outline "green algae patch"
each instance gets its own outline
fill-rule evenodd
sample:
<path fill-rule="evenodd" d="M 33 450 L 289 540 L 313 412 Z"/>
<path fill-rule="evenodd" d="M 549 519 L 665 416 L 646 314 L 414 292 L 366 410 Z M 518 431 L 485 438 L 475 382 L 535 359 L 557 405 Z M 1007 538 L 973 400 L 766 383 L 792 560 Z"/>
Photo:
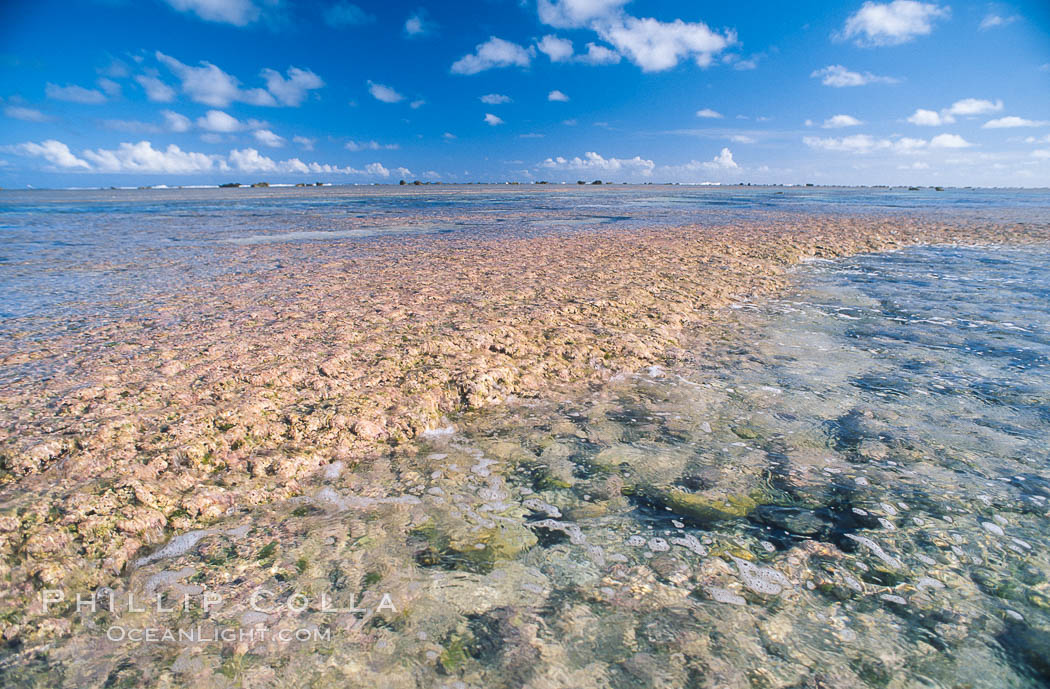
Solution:
<path fill-rule="evenodd" d="M 691 493 L 678 489 L 673 489 L 659 496 L 660 502 L 677 514 L 696 521 L 709 522 L 726 521 L 746 517 L 759 506 L 760 502 L 750 495 L 741 494 L 722 497 L 712 497 Z"/>

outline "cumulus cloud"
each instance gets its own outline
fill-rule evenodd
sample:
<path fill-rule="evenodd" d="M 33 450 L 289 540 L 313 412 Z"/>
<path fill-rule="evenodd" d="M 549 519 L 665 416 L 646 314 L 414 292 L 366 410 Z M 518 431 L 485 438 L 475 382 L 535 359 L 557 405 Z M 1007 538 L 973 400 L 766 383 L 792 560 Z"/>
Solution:
<path fill-rule="evenodd" d="M 703 165 L 709 169 L 735 169 L 740 166 L 734 161 L 733 156 L 729 148 L 722 148 L 719 154 Z"/>
<path fill-rule="evenodd" d="M 47 97 L 55 100 L 59 100 L 84 104 L 98 104 L 105 103 L 107 99 L 105 95 L 100 91 L 92 89 L 88 89 L 77 85 L 60 86 L 52 83 L 48 83 L 45 90 Z"/>
<path fill-rule="evenodd" d="M 339 2 L 325 9 L 322 15 L 324 20 L 327 25 L 333 28 L 368 24 L 373 22 L 377 19 L 357 5 L 347 2 Z"/>
<path fill-rule="evenodd" d="M 455 62 L 451 68 L 452 73 L 458 74 L 471 75 L 493 68 L 515 66 L 526 67 L 530 64 L 533 54 L 533 48 L 526 49 L 515 43 L 491 36 L 488 40 L 477 45 L 474 53 L 466 55 Z"/>
<path fill-rule="evenodd" d="M 52 139 L 38 143 L 28 142 L 13 147 L 14 151 L 23 155 L 42 158 L 58 168 L 71 170 L 80 169 L 91 169 L 90 165 L 86 160 L 79 158 L 72 153 L 66 144 Z"/>
<path fill-rule="evenodd" d="M 553 90 L 549 92 L 547 99 L 552 102 L 567 102 L 571 99 L 564 93 L 559 90 Z"/>
<path fill-rule="evenodd" d="M 15 119 L 33 122 L 44 122 L 52 119 L 40 111 L 32 108 L 16 105 L 7 105 L 3 111 L 6 116 Z"/>
<path fill-rule="evenodd" d="M 145 91 L 148 99 L 154 102 L 170 102 L 174 100 L 176 93 L 174 89 L 155 76 L 149 75 L 137 75 L 135 79 Z"/>
<path fill-rule="evenodd" d="M 500 125 L 505 123 L 500 117 L 490 113 L 486 113 L 483 118 L 485 122 L 491 126 L 495 126 Z"/>
<path fill-rule="evenodd" d="M 588 51 L 575 59 L 588 64 L 611 64 L 619 61 L 619 56 L 625 57 L 646 72 L 662 71 L 676 66 L 683 59 L 693 59 L 701 68 L 710 65 L 714 56 L 736 43 L 736 33 L 730 30 L 720 33 L 712 30 L 702 22 L 685 22 L 679 19 L 666 23 L 653 18 L 639 18 L 627 14 L 622 10 L 628 0 L 538 0 L 537 9 L 541 23 L 560 28 L 586 28 L 596 33 L 604 41 L 612 45 L 613 49 L 596 44 L 588 44 Z M 567 60 L 571 54 L 566 54 L 563 47 L 560 54 Z"/>
<path fill-rule="evenodd" d="M 912 115 L 907 118 L 907 121 L 918 126 L 940 126 L 944 124 L 954 122 L 954 118 L 947 114 L 943 115 L 936 111 L 919 108 Z"/>
<path fill-rule="evenodd" d="M 803 142 L 809 147 L 822 150 L 860 154 L 865 154 L 878 150 L 887 150 L 902 155 L 915 154 L 927 146 L 927 142 L 922 139 L 903 137 L 899 139 L 877 138 L 864 134 L 858 134 L 839 138 L 833 137 L 824 138 L 809 136 L 803 138 Z"/>
<path fill-rule="evenodd" d="M 259 19 L 261 12 L 260 8 L 251 0 L 165 0 L 169 5 L 178 11 L 196 14 L 200 18 L 206 21 L 231 24 L 237 26 L 244 26 Z"/>
<path fill-rule="evenodd" d="M 508 103 L 513 99 L 505 95 L 492 93 L 484 95 L 478 98 L 481 102 L 492 105 Z"/>
<path fill-rule="evenodd" d="M 1037 127 L 1050 125 L 1050 121 L 1042 120 L 1032 120 L 1014 116 L 1007 116 L 1001 118 L 990 120 L 983 125 L 982 128 L 990 129 L 1001 128 L 1030 127 Z"/>
<path fill-rule="evenodd" d="M 715 33 L 702 22 L 687 23 L 677 19 L 672 22 L 663 22 L 650 18 L 641 19 L 629 16 L 597 28 L 599 35 L 645 72 L 662 71 L 676 66 L 680 60 L 692 58 L 698 66 L 706 67 L 712 62 L 713 56 L 736 42 L 736 34 L 728 30 L 723 34 Z"/>
<path fill-rule="evenodd" d="M 391 87 L 379 84 L 368 80 L 369 92 L 375 99 L 385 103 L 395 103 L 403 100 L 404 96 Z"/>
<path fill-rule="evenodd" d="M 183 115 L 170 110 L 163 110 L 162 115 L 166 128 L 173 132 L 180 133 L 188 131 L 191 127 L 191 122 L 189 118 Z"/>
<path fill-rule="evenodd" d="M 254 105 L 269 106 L 277 105 L 277 101 L 272 94 L 262 88 L 250 89 L 241 89 L 239 80 L 209 62 L 202 61 L 199 67 L 193 67 L 185 64 L 176 59 L 158 51 L 155 56 L 163 64 L 180 80 L 182 91 L 194 101 L 215 107 L 225 107 L 234 102 L 242 102 Z"/>
<path fill-rule="evenodd" d="M 302 103 L 309 91 L 319 89 L 324 86 L 323 80 L 311 70 L 301 69 L 293 66 L 288 69 L 285 77 L 275 70 L 267 68 L 262 70 L 261 75 L 265 79 L 267 91 L 281 104 L 289 106 L 297 106 Z"/>
<path fill-rule="evenodd" d="M 388 177 L 390 174 L 389 170 L 380 163 L 375 162 L 367 165 L 365 169 L 369 174 L 378 175 L 384 177 Z"/>
<path fill-rule="evenodd" d="M 840 128 L 856 126 L 863 124 L 863 122 L 856 118 L 845 114 L 839 114 L 825 120 L 821 126 L 824 128 Z"/>
<path fill-rule="evenodd" d="M 576 60 L 583 63 L 593 65 L 600 65 L 615 64 L 620 62 L 622 58 L 618 53 L 605 46 L 597 44 L 589 41 L 586 45 L 587 51 L 577 56 Z"/>
<path fill-rule="evenodd" d="M 842 37 L 846 39 L 855 38 L 858 45 L 865 46 L 885 46 L 902 44 L 932 32 L 934 22 L 939 19 L 944 19 L 950 16 L 950 9 L 931 3 L 925 3 L 914 0 L 894 0 L 888 3 L 865 2 L 859 10 L 848 18 L 842 32 Z"/>
<path fill-rule="evenodd" d="M 293 142 L 305 150 L 309 151 L 313 151 L 317 139 L 297 135 L 293 137 Z"/>
<path fill-rule="evenodd" d="M 66 144 L 55 140 L 48 140 L 38 143 L 29 142 L 9 148 L 15 152 L 25 156 L 41 158 L 56 168 L 67 171 L 79 171 L 99 173 L 188 174 L 229 171 L 315 174 L 324 173 L 388 177 L 391 172 L 380 163 L 370 163 L 364 170 L 303 161 L 297 158 L 279 161 L 267 157 L 254 148 L 234 149 L 226 155 L 185 151 L 173 144 L 163 149 L 155 149 L 150 142 L 122 143 L 115 149 L 84 150 L 81 158 L 72 153 Z"/>
<path fill-rule="evenodd" d="M 271 131 L 266 129 L 260 129 L 253 132 L 254 138 L 261 143 L 269 147 L 282 147 L 285 143 L 285 139 Z"/>
<path fill-rule="evenodd" d="M 958 135 L 945 133 L 936 136 L 932 138 L 929 144 L 931 148 L 947 148 L 952 149 L 967 148 L 973 145 L 962 137 Z"/>
<path fill-rule="evenodd" d="M 715 119 L 720 119 L 724 117 L 721 113 L 709 108 L 705 108 L 697 111 L 696 114 L 697 117 Z"/>
<path fill-rule="evenodd" d="M 1001 111 L 1004 103 L 1000 100 L 994 101 L 972 98 L 955 101 L 950 107 L 937 111 L 920 108 L 907 118 L 908 122 L 920 126 L 940 126 L 954 123 L 956 116 L 976 116 Z"/>
<path fill-rule="evenodd" d="M 638 173 L 644 176 L 650 176 L 656 164 L 652 161 L 636 156 L 630 159 L 606 158 L 595 152 L 586 152 L 583 158 L 575 157 L 568 159 L 560 156 L 553 158 L 548 158 L 540 163 L 540 167 L 557 170 L 599 171 Z"/>
<path fill-rule="evenodd" d="M 162 150 L 154 149 L 149 141 L 141 141 L 137 143 L 121 143 L 116 150 L 97 149 L 84 151 L 83 155 L 91 164 L 91 169 L 96 172 L 137 172 L 182 174 L 209 171 L 220 167 L 221 156 L 185 151 L 173 144 Z"/>
<path fill-rule="evenodd" d="M 563 62 L 571 59 L 574 53 L 574 49 L 572 41 L 558 37 L 554 35 L 545 35 L 537 44 L 538 50 L 546 55 L 553 62 Z"/>
<path fill-rule="evenodd" d="M 618 14 L 620 10 L 630 0 L 538 0 L 537 7 L 539 18 L 545 24 L 559 28 L 581 28 L 596 20 L 604 19 L 612 15 Z"/>
<path fill-rule="evenodd" d="M 199 128 L 209 132 L 220 133 L 233 133 L 241 130 L 245 127 L 241 122 L 232 116 L 222 111 L 216 110 L 209 110 L 206 115 L 198 118 L 196 123 Z"/>
<path fill-rule="evenodd" d="M 824 85 L 838 88 L 845 87 L 861 86 L 869 84 L 894 84 L 900 82 L 896 78 L 876 75 L 869 72 L 854 72 L 841 65 L 830 65 L 811 73 L 811 78 L 820 78 Z"/>
<path fill-rule="evenodd" d="M 970 116 L 983 115 L 1001 111 L 1004 108 L 1002 100 L 993 101 L 973 98 L 968 98 L 954 102 L 945 112 L 950 115 L 961 116 Z"/>

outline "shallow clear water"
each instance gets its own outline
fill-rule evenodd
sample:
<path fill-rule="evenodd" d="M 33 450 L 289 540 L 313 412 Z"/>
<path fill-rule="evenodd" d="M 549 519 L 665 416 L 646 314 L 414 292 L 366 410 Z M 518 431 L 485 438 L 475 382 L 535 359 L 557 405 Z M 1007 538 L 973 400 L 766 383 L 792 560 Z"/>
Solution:
<path fill-rule="evenodd" d="M 330 629 L 332 640 L 282 644 L 136 644 L 104 642 L 104 629 L 128 616 L 83 616 L 82 644 L 52 651 L 47 667 L 65 667 L 85 685 L 147 678 L 201 686 L 274 685 L 293 677 L 304 686 L 845 687 L 1035 687 L 1047 682 L 1050 641 L 1050 251 L 936 247 L 809 264 L 798 270 L 797 288 L 771 303 L 737 305 L 709 334 L 713 342 L 669 369 L 651 368 L 548 405 L 514 400 L 503 409 L 462 419 L 401 453 L 354 467 L 331 466 L 303 498 L 265 509 L 237 511 L 224 522 L 157 552 L 132 572 L 127 591 L 218 592 L 229 602 L 213 613 L 174 612 L 151 620 L 170 629 L 204 619 L 214 625 Z M 297 591 L 359 604 L 358 614 L 279 610 L 254 617 L 246 599 L 260 586 L 284 601 Z M 398 611 L 375 610 L 387 593 Z"/>
<path fill-rule="evenodd" d="M 794 213 L 929 213 L 995 221 L 1021 222 L 1045 217 L 1050 208 L 1050 194 L 1046 190 L 880 189 L 612 186 L 581 189 L 556 185 L 535 187 L 479 186 L 437 188 L 343 187 L 284 188 L 25 191 L 0 190 L 0 334 L 70 329 L 72 323 L 92 324 L 151 308 L 166 293 L 191 289 L 219 275 L 249 273 L 291 261 L 324 260 L 315 254 L 294 252 L 295 245 L 326 243 L 337 253 L 345 242 L 366 239 L 389 241 L 404 235 L 426 234 L 436 241 L 443 237 L 518 237 L 601 228 L 723 223 L 765 212 Z"/>

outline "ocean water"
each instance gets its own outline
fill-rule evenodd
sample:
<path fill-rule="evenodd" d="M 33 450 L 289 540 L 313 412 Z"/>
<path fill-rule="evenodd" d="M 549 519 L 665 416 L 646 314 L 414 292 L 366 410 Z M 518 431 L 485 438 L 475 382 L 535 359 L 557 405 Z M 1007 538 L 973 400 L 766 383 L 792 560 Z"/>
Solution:
<path fill-rule="evenodd" d="M 1044 248 L 923 247 L 799 266 L 789 291 L 763 303 L 737 303 L 708 331 L 707 343 L 669 368 L 653 367 L 548 403 L 524 400 L 456 419 L 396 454 L 354 467 L 331 465 L 295 500 L 235 511 L 207 529 L 178 535 L 131 568 L 119 597 L 165 595 L 167 611 L 78 614 L 72 636 L 33 656 L 0 658 L 4 686 L 617 687 L 1040 687 L 1050 680 L 1050 251 Z M 131 209 L 102 199 L 93 222 L 82 198 L 60 212 L 47 205 L 5 207 L 5 230 L 22 239 L 5 244 L 8 320 L 18 325 L 89 307 L 100 317 L 126 309 L 119 296 L 133 284 L 163 292 L 209 270 L 251 270 L 273 244 L 371 238 L 386 242 L 400 234 L 583 232 L 594 223 L 670 223 L 685 217 L 710 222 L 758 212 L 777 190 L 614 190 L 608 199 L 570 189 L 565 198 L 504 195 L 482 188 L 474 201 L 427 195 L 374 199 L 353 211 L 349 200 L 321 199 L 315 214 L 277 194 L 232 210 L 218 201 L 210 211 L 148 191 Z M 1045 197 L 1024 192 L 870 192 L 875 200 L 827 190 L 784 190 L 798 211 L 825 212 L 932 213 L 1045 220 Z M 129 642 L 108 637 L 112 628 L 190 630 L 204 623 L 203 642 Z M 293 642 L 208 640 L 216 628 L 325 632 Z M 198 600 L 209 591 L 225 602 L 205 615 Z M 263 585 L 267 613 L 248 603 Z M 31 245 L 36 236 L 77 245 Z M 294 610 L 299 593 L 310 604 Z M 396 611 L 381 611 L 385 595 Z"/>
<path fill-rule="evenodd" d="M 314 187 L 308 188 L 0 191 L 0 331 L 38 332 L 54 328 L 55 322 L 98 322 L 150 304 L 153 297 L 189 288 L 221 274 L 244 273 L 280 264 L 267 246 L 328 243 L 336 253 L 342 241 L 372 238 L 388 241 L 402 235 L 506 237 L 581 231 L 597 228 L 724 223 L 770 213 L 929 213 L 995 221 L 1027 221 L 1045 218 L 1050 209 L 1050 193 L 1045 190 L 901 189 L 614 186 L 580 189 L 573 186 L 477 186 L 461 187 Z"/>
<path fill-rule="evenodd" d="M 1050 250 L 929 247 L 803 265 L 790 291 L 763 304 L 738 303 L 710 333 L 712 343 L 670 368 L 653 367 L 549 404 L 517 399 L 498 409 L 459 418 L 378 467 L 332 465 L 301 497 L 284 504 L 240 510 L 205 531 L 184 534 L 137 564 L 126 588 L 143 596 L 163 588 L 199 594 L 189 583 L 205 580 L 231 604 L 208 615 L 213 625 L 241 628 L 258 623 L 331 632 L 327 640 L 253 645 L 246 654 L 219 643 L 106 643 L 102 629 L 127 617 L 88 616 L 76 644 L 60 645 L 35 665 L 5 669 L 12 686 L 60 680 L 70 687 L 165 679 L 175 686 L 272 686 L 293 680 L 304 686 L 477 687 L 1039 687 L 1050 679 L 1050 307 Z M 304 612 L 257 614 L 247 608 L 249 574 L 263 557 L 274 601 L 332 591 L 328 605 L 360 607 L 354 614 L 332 614 L 314 605 Z M 159 629 L 181 629 L 201 619 L 192 609 L 147 617 Z M 383 594 L 398 608 L 396 614 L 378 614 Z M 361 490 L 384 479 L 384 492 Z"/>

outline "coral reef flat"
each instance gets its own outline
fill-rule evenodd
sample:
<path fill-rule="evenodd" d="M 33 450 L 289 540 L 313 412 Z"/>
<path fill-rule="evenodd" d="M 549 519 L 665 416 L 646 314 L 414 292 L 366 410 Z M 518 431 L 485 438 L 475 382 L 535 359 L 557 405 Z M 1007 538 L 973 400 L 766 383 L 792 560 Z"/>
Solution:
<path fill-rule="evenodd" d="M 822 478 L 849 473 L 851 491 L 865 495 L 858 462 L 915 462 L 933 446 L 888 430 L 909 410 L 838 405 L 821 396 L 790 407 L 756 392 L 746 414 L 711 411 L 735 398 L 731 381 L 699 394 L 687 385 L 656 389 L 672 372 L 700 383 L 743 376 L 768 357 L 758 325 L 740 319 L 797 288 L 799 264 L 921 247 L 1044 247 L 1050 239 L 1048 223 L 902 213 L 750 212 L 708 224 L 581 228 L 520 234 L 434 235 L 434 227 L 477 215 L 410 216 L 383 227 L 307 229 L 275 242 L 271 233 L 239 234 L 212 260 L 237 267 L 137 295 L 132 287 L 105 316 L 25 317 L 6 326 L 0 352 L 0 600 L 1 674 L 11 685 L 98 686 L 271 686 L 299 676 L 303 686 L 429 686 L 460 679 L 471 686 L 799 686 L 894 686 L 894 657 L 919 675 L 973 678 L 973 666 L 944 672 L 916 667 L 966 635 L 978 616 L 906 605 L 903 545 L 887 550 L 865 531 L 921 502 L 915 490 L 890 504 L 874 495 L 847 502 Z M 813 674 L 826 652 L 800 648 L 790 629 L 814 625 L 821 612 L 804 601 L 819 594 L 844 601 L 857 590 L 870 593 L 916 629 L 928 630 L 922 653 L 886 648 Z M 130 644 L 107 633 L 118 613 L 76 604 L 75 591 L 166 600 L 222 593 L 223 605 L 124 614 L 142 625 L 231 624 L 332 631 L 327 644 L 219 638 L 214 644 Z M 1011 657 L 1037 676 L 1044 628 L 1009 616 L 998 630 Z M 284 603 L 296 591 L 317 602 L 322 593 L 360 610 L 327 615 L 285 607 L 259 614 L 246 601 L 260 586 Z M 728 625 L 758 626 L 766 650 L 733 641 L 719 657 L 710 632 L 720 614 Z M 828 436 L 784 439 L 782 427 L 804 412 L 837 421 Z M 697 465 L 698 442 L 713 433 L 733 459 Z M 845 643 L 858 636 L 840 611 L 822 620 Z M 1045 612 L 1048 591 L 1033 572 L 1033 585 L 1017 594 Z M 973 577 L 981 591 L 1014 585 L 992 570 Z M 897 378 L 873 374 L 864 390 L 894 394 Z M 776 533 L 762 538 L 719 533 L 741 522 Z M 982 533 L 1002 538 L 1010 519 L 986 517 Z M 932 574 L 907 590 L 927 595 L 946 585 Z M 766 669 L 733 664 L 751 653 L 776 658 Z M 845 558 L 864 559 L 865 575 L 850 576 L 837 567 Z M 828 345 L 824 378 L 838 376 L 836 345 Z M 928 472 L 944 485 L 954 457 Z M 782 454 L 782 472 L 767 469 L 774 452 Z M 773 606 L 760 621 L 749 611 L 763 603 Z M 948 525 L 934 538 L 956 546 Z M 42 591 L 66 592 L 50 605 Z"/>

